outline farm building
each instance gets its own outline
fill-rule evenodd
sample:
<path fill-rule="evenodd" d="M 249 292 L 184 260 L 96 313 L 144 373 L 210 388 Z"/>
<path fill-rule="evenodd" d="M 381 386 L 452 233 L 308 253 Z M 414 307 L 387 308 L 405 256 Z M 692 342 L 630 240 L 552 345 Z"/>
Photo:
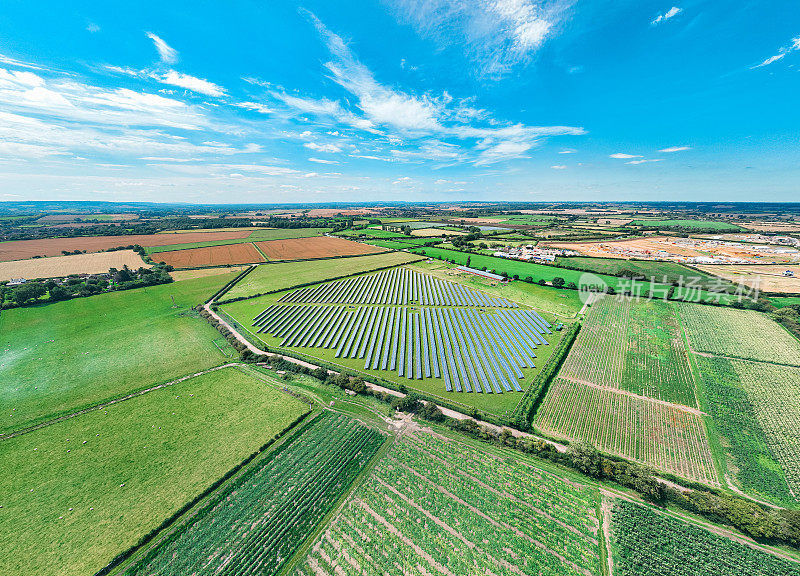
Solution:
<path fill-rule="evenodd" d="M 502 276 L 492 273 L 472 268 L 465 266 L 458 266 L 456 269 L 462 272 L 468 273 L 487 278 L 492 280 L 501 281 L 507 281 L 508 279 Z"/>

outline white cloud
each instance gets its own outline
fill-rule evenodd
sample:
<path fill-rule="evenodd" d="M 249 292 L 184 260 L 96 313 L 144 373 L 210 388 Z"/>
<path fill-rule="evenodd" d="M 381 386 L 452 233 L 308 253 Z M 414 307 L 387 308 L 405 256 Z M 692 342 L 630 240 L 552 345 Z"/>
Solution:
<path fill-rule="evenodd" d="M 91 22 L 87 24 L 86 29 L 88 32 L 92 33 L 96 33 L 100 31 L 101 30 L 100 26 L 95 23 Z"/>
<path fill-rule="evenodd" d="M 646 163 L 655 162 L 659 162 L 663 160 L 659 159 L 640 159 L 638 160 L 632 160 L 628 162 L 625 163 L 627 164 L 636 165 Z"/>
<path fill-rule="evenodd" d="M 570 154 L 575 153 L 578 151 L 574 149 L 564 149 L 560 151 L 557 153 L 562 154 Z"/>
<path fill-rule="evenodd" d="M 307 148 L 318 152 L 329 153 L 337 153 L 342 151 L 341 147 L 337 145 L 329 143 L 323 144 L 318 144 L 314 142 L 308 142 L 303 145 Z"/>
<path fill-rule="evenodd" d="M 672 146 L 674 147 L 663 148 L 665 149 L 660 149 L 659 152 L 666 153 L 671 153 L 689 150 L 692 148 L 688 146 Z"/>
<path fill-rule="evenodd" d="M 610 158 L 619 159 L 624 159 L 641 158 L 641 156 L 639 155 L 632 155 L 624 153 L 614 153 L 609 156 Z"/>
<path fill-rule="evenodd" d="M 199 93 L 215 97 L 219 97 L 225 95 L 225 90 L 221 87 L 209 81 L 178 72 L 170 69 L 167 73 L 163 74 L 154 73 L 150 76 L 164 84 L 172 85 L 184 88 Z"/>
<path fill-rule="evenodd" d="M 167 44 L 165 41 L 155 34 L 147 31 L 146 36 L 152 40 L 162 62 L 169 64 L 175 64 L 178 60 L 178 52 Z"/>
<path fill-rule="evenodd" d="M 655 19 L 651 21 L 651 25 L 655 26 L 670 19 L 674 17 L 683 11 L 683 9 L 674 6 L 663 14 L 658 15 Z"/>
<path fill-rule="evenodd" d="M 554 165 L 550 167 L 553 169 L 560 170 L 566 169 L 568 167 L 565 165 Z"/>
<path fill-rule="evenodd" d="M 767 66 L 777 61 L 781 60 L 787 55 L 795 51 L 800 50 L 800 36 L 792 39 L 790 44 L 779 49 L 778 53 L 768 58 L 759 64 L 751 67 L 751 69 Z"/>
<path fill-rule="evenodd" d="M 500 78 L 517 65 L 527 63 L 551 36 L 556 33 L 561 23 L 566 19 L 572 0 L 476 0 L 468 2 L 461 0 L 390 0 L 401 23 L 412 25 L 420 36 L 433 40 L 441 47 L 458 46 L 477 66 L 477 75 L 485 77 Z"/>
<path fill-rule="evenodd" d="M 262 114 L 272 114 L 274 111 L 267 106 L 263 104 L 255 102 L 240 102 L 238 103 L 234 103 L 234 106 L 241 108 L 258 112 Z"/>
<path fill-rule="evenodd" d="M 308 161 L 317 163 L 322 164 L 339 164 L 339 161 L 326 159 L 322 159 L 313 157 L 308 157 Z"/>

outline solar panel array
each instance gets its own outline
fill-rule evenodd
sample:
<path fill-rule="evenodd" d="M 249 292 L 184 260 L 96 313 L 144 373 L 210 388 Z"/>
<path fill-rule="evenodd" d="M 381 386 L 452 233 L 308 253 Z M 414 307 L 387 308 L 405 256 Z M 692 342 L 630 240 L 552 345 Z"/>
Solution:
<path fill-rule="evenodd" d="M 492 297 L 457 283 L 440 279 L 405 268 L 394 268 L 379 273 L 351 278 L 313 287 L 300 289 L 282 296 L 279 302 L 308 303 L 379 304 L 407 305 L 414 303 L 427 306 L 465 306 L 517 308 L 518 304 L 503 298 Z"/>
<path fill-rule="evenodd" d="M 335 350 L 335 358 L 364 359 L 364 369 L 396 372 L 398 376 L 411 379 L 442 378 L 447 391 L 495 393 L 522 391 L 518 381 L 523 378 L 522 368 L 535 367 L 536 347 L 549 344 L 545 336 L 552 333 L 550 324 L 534 311 L 519 308 L 517 304 L 501 298 L 495 298 L 457 284 L 440 280 L 406 269 L 393 269 L 387 271 L 291 292 L 256 316 L 253 322 L 258 331 L 281 339 L 280 346 L 321 348 Z"/>

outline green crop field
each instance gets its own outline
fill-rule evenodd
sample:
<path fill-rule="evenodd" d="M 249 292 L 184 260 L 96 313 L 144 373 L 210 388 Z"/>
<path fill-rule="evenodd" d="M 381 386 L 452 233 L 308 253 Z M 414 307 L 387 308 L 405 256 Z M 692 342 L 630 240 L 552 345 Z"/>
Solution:
<path fill-rule="evenodd" d="M 147 254 L 153 254 L 168 251 L 186 249 L 243 243 L 251 242 L 286 239 L 302 238 L 322 235 L 330 229 L 324 228 L 302 228 L 290 229 L 255 229 L 248 237 L 239 239 L 210 241 L 187 243 L 179 243 L 163 246 L 147 247 L 145 250 Z M 176 240 L 180 239 L 180 234 L 174 234 Z"/>
<path fill-rule="evenodd" d="M 400 265 L 419 260 L 419 257 L 412 254 L 396 252 L 344 258 L 336 258 L 306 262 L 271 263 L 259 266 L 223 296 L 223 300 L 253 296 L 273 292 L 307 284 L 350 275 L 363 273 L 376 269 Z"/>
<path fill-rule="evenodd" d="M 691 346 L 694 351 L 781 364 L 800 365 L 800 341 L 771 319 L 765 314 L 749 310 L 739 310 L 714 306 L 701 306 L 690 304 L 679 304 L 680 316 Z"/>
<path fill-rule="evenodd" d="M 236 368 L 226 368 L 199 376 L 0 442 L 0 455 L 4 472 L 0 477 L 0 530 L 4 534 L 0 556 L 0 572 L 5 576 L 28 576 L 34 574 L 84 575 L 96 572 L 188 502 L 306 412 L 309 406 Z"/>
<path fill-rule="evenodd" d="M 612 545 L 615 576 L 717 576 L 739 574 L 749 576 L 800 576 L 800 564 L 784 559 L 713 533 L 709 531 L 639 505 L 620 500 L 614 507 L 612 515 Z"/>
<path fill-rule="evenodd" d="M 301 425 L 303 429 L 257 462 L 238 478 L 212 497 L 192 519 L 177 528 L 171 535 L 125 571 L 126 576 L 144 575 L 155 576 L 222 573 L 234 576 L 249 574 L 278 574 L 282 567 L 346 490 L 385 440 L 384 436 L 345 417 L 324 413 L 308 424 Z"/>
<path fill-rule="evenodd" d="M 691 407 L 697 407 L 695 387 L 674 304 L 669 302 L 628 299 L 607 296 L 592 305 L 572 350 L 562 368 L 560 376 L 581 383 L 586 382 L 603 387 L 616 388 L 652 398 L 680 404 Z"/>
<path fill-rule="evenodd" d="M 643 220 L 634 220 L 628 225 L 665 228 L 678 228 L 692 230 L 712 230 L 716 232 L 729 232 L 742 230 L 742 228 L 734 224 L 725 222 L 705 220 L 669 219 L 645 219 Z"/>
<path fill-rule="evenodd" d="M 574 441 L 584 441 L 603 451 L 638 461 L 653 467 L 691 480 L 719 486 L 712 455 L 702 418 L 699 414 L 677 407 L 638 397 L 621 394 L 612 390 L 583 384 L 558 377 L 552 384 L 533 422 L 537 429 L 549 435 Z"/>
<path fill-rule="evenodd" d="M 787 475 L 779 462 L 796 463 L 791 468 L 795 493 L 799 493 L 797 461 L 799 448 L 796 417 L 800 410 L 798 391 L 798 370 L 767 364 L 716 357 L 702 357 L 698 356 L 696 360 L 705 392 L 706 404 L 716 430 L 724 439 L 726 461 L 729 477 L 737 482 L 742 489 L 761 498 L 765 498 L 783 505 L 793 505 L 797 500 L 790 491 Z M 787 437 L 775 434 L 787 425 L 793 427 Z M 774 412 L 777 407 L 789 408 L 782 414 Z M 764 432 L 769 427 L 772 432 L 769 436 Z"/>
<path fill-rule="evenodd" d="M 104 294 L 35 307 L 5 310 L 0 317 L 0 433 L 17 430 L 67 412 L 223 363 L 227 358 L 214 342 L 220 335 L 191 309 L 235 277 L 237 272 L 152 287 Z"/>
<path fill-rule="evenodd" d="M 769 297 L 768 299 L 775 307 L 780 308 L 788 306 L 800 306 L 800 297 L 796 296 L 791 297 Z"/>
<path fill-rule="evenodd" d="M 454 440 L 429 434 L 406 434 L 392 448 L 313 545 L 294 573 L 304 576 L 382 574 L 420 575 L 515 574 L 600 574 L 599 516 L 599 494 L 596 489 L 563 479 L 537 467 L 524 457 L 502 457 Z"/>
<path fill-rule="evenodd" d="M 674 262 L 627 260 L 611 258 L 577 257 L 559 257 L 556 262 L 557 266 L 566 268 L 616 276 L 626 272 L 662 283 L 671 284 L 681 283 L 685 285 L 690 285 L 704 287 L 718 285 L 719 281 L 717 277 L 693 269 Z"/>
<path fill-rule="evenodd" d="M 508 300 L 468 289 L 462 285 L 403 268 L 389 270 L 258 298 L 224 304 L 222 309 L 234 319 L 240 328 L 269 349 L 284 349 L 311 361 L 317 360 L 383 379 L 396 388 L 401 385 L 462 405 L 465 410 L 471 406 L 497 414 L 513 410 L 532 379 L 545 364 L 563 333 L 552 331 L 546 323 L 555 320 L 550 315 L 540 324 L 535 312 Z"/>
<path fill-rule="evenodd" d="M 371 228 L 367 228 L 363 229 L 347 229 L 337 233 L 338 236 L 349 237 L 367 237 L 384 239 L 397 238 L 407 238 L 404 234 L 398 232 L 394 232 L 386 230 Z"/>

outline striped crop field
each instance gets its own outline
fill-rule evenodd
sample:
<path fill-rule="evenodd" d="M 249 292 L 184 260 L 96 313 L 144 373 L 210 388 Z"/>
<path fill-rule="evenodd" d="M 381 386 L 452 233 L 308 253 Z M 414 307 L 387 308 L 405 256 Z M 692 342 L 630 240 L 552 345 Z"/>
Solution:
<path fill-rule="evenodd" d="M 350 486 L 366 464 L 384 442 L 384 436 L 345 417 L 324 413 L 270 453 L 216 495 L 194 516 L 127 569 L 126 576 L 155 576 L 222 573 L 232 576 L 256 574 L 276 574 Z"/>
<path fill-rule="evenodd" d="M 558 378 L 552 384 L 536 416 L 535 426 L 543 432 L 570 440 L 587 442 L 603 451 L 645 463 L 657 469 L 711 485 L 719 485 L 715 471 L 712 456 L 701 415 L 659 402 Z"/>
<path fill-rule="evenodd" d="M 259 332 L 279 339 L 279 346 L 323 349 L 335 351 L 334 357 L 364 360 L 363 369 L 396 372 L 397 376 L 413 380 L 442 379 L 447 392 L 500 393 L 524 390 L 518 382 L 525 377 L 523 369 L 535 368 L 536 348 L 549 345 L 548 337 L 552 335 L 551 325 L 534 310 L 526 309 L 507 299 L 490 296 L 467 287 L 404 268 L 395 268 L 373 274 L 297 290 L 286 294 L 255 317 L 252 324 Z"/>
<path fill-rule="evenodd" d="M 534 466 L 522 456 L 503 457 L 467 444 L 428 434 L 406 434 L 379 463 L 368 479 L 361 485 L 294 569 L 295 576 L 350 576 L 393 574 L 409 576 L 491 574 L 499 576 L 568 575 L 592 576 L 601 573 L 599 518 L 599 493 L 595 488 L 568 481 Z"/>
<path fill-rule="evenodd" d="M 694 382 L 674 305 L 668 302 L 606 297 L 593 304 L 560 375 L 564 378 L 632 392 L 636 394 L 697 408 Z"/>

